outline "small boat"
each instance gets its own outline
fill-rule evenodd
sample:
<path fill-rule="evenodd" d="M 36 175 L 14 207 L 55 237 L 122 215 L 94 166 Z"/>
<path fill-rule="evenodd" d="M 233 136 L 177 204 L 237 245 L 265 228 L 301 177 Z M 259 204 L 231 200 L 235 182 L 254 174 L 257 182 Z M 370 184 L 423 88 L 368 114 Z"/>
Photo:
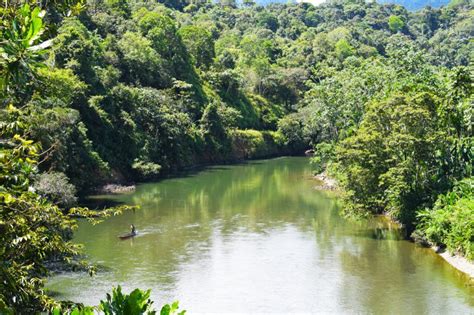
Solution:
<path fill-rule="evenodd" d="M 123 240 L 131 238 L 137 235 L 137 233 L 135 232 L 132 232 L 119 236 L 120 239 Z"/>
<path fill-rule="evenodd" d="M 130 227 L 131 228 L 131 232 L 128 233 L 120 236 L 118 237 L 123 240 L 131 238 L 137 235 L 137 231 L 134 225 L 132 223 Z"/>

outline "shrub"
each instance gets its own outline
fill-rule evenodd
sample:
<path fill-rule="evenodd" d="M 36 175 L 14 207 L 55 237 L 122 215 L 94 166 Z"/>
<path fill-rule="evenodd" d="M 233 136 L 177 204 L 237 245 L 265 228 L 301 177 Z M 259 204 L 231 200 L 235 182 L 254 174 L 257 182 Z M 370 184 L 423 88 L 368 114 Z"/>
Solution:
<path fill-rule="evenodd" d="M 316 174 L 324 172 L 328 164 L 334 160 L 335 156 L 335 145 L 332 143 L 321 142 L 315 146 L 315 151 L 314 156 L 311 160 L 311 163 Z"/>
<path fill-rule="evenodd" d="M 303 127 L 301 122 L 298 118 L 293 115 L 288 115 L 281 119 L 278 124 L 278 131 L 283 135 L 285 139 L 285 143 L 293 152 L 297 153 L 303 150 L 306 145 L 303 133 Z"/>
<path fill-rule="evenodd" d="M 153 301 L 149 300 L 151 290 L 144 291 L 139 289 L 134 290 L 129 294 L 123 294 L 120 286 L 112 289 L 112 294 L 107 293 L 106 300 L 101 300 L 100 305 L 96 307 L 84 306 L 78 306 L 68 309 L 55 308 L 52 312 L 53 315 L 67 314 L 72 315 L 92 315 L 99 312 L 108 315 L 140 315 L 144 314 L 151 315 L 159 314 L 152 308 Z M 179 311 L 179 305 L 177 301 L 170 305 L 166 304 L 162 307 L 159 313 L 160 315 L 184 315 L 186 311 Z"/>
<path fill-rule="evenodd" d="M 450 252 L 462 254 L 469 259 L 474 260 L 474 178 L 472 177 L 463 180 L 458 183 L 451 192 L 444 195 L 440 195 L 433 209 L 425 209 L 418 214 L 420 221 L 417 232 L 419 234 L 429 242 L 436 245 L 445 245 Z"/>
<path fill-rule="evenodd" d="M 42 196 L 47 198 L 56 204 L 65 207 L 70 207 L 75 205 L 77 201 L 76 195 L 76 190 L 74 186 L 69 181 L 69 179 L 64 173 L 58 172 L 41 173 L 37 179 L 33 186 L 36 192 Z"/>
<path fill-rule="evenodd" d="M 273 156 L 285 151 L 285 138 L 278 132 L 250 130 L 234 130 L 230 133 L 232 144 L 232 157 L 239 159 L 244 159 L 261 158 Z"/>
<path fill-rule="evenodd" d="M 136 159 L 134 163 L 132 164 L 132 168 L 137 174 L 139 178 L 144 180 L 151 179 L 158 176 L 160 172 L 161 168 L 161 165 L 155 163 L 142 161 Z"/>

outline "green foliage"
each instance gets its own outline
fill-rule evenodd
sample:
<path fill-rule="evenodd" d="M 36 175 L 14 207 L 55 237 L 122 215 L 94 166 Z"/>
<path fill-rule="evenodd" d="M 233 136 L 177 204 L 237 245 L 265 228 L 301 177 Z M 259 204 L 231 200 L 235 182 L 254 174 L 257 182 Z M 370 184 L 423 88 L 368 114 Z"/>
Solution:
<path fill-rule="evenodd" d="M 402 19 L 398 16 L 394 15 L 391 15 L 388 20 L 388 24 L 390 29 L 393 33 L 396 33 L 400 31 L 404 28 L 405 24 Z"/>
<path fill-rule="evenodd" d="M 2 45 L 0 48 L 0 85 L 2 100 L 7 101 L 6 96 L 9 94 L 14 95 L 18 93 L 21 87 L 27 91 L 26 87 L 31 86 L 35 81 L 35 76 L 36 68 L 41 67 L 44 59 L 45 49 L 52 43 L 48 41 L 41 42 L 41 36 L 44 31 L 43 24 L 43 17 L 46 13 L 39 7 L 31 7 L 26 3 L 17 10 L 10 12 L 3 12 L 11 14 L 9 18 L 2 18 L 2 26 L 1 31 Z"/>
<path fill-rule="evenodd" d="M 160 315 L 183 315 L 187 312 L 185 310 L 181 311 L 179 311 L 179 305 L 177 301 L 175 301 L 170 305 L 168 304 L 164 305 L 160 311 Z"/>
<path fill-rule="evenodd" d="M 76 260 L 81 246 L 70 242 L 72 232 L 76 227 L 76 221 L 72 218 L 78 216 L 89 218 L 94 222 L 98 221 L 92 217 L 103 218 L 130 207 L 114 208 L 99 213 L 83 208 L 73 208 L 68 211 L 60 208 L 43 197 L 47 196 L 56 203 L 69 206 L 75 201 L 74 187 L 67 182 L 67 178 L 62 173 L 54 173 L 38 175 L 38 166 L 48 158 L 47 151 L 41 153 L 41 145 L 30 139 L 32 126 L 31 104 L 24 106 L 29 100 L 33 104 L 37 101 L 36 96 L 38 92 L 37 86 L 19 85 L 21 80 L 28 77 L 38 67 L 45 67 L 28 56 L 20 61 L 26 63 L 20 67 L 10 69 L 8 75 L 14 74 L 15 79 L 7 82 L 16 84 L 14 96 L 8 101 L 15 101 L 24 107 L 19 109 L 10 104 L 0 110 L 0 195 L 0 313 L 36 313 L 56 303 L 43 292 L 44 278 L 49 274 L 48 264 L 68 265 L 73 268 L 84 268 L 87 264 Z M 32 48 L 43 30 L 39 8 L 30 9 L 26 4 L 6 19 L 6 33 L 25 38 L 22 44 L 24 49 Z M 58 91 L 69 91 L 59 84 L 59 89 L 46 85 L 43 93 L 48 99 L 43 105 L 48 109 L 50 101 L 59 101 L 59 107 L 66 106 L 75 98 L 75 94 L 63 96 L 54 94 Z M 37 194 L 33 186 L 33 178 L 38 178 L 37 189 L 42 195 Z M 18 16 L 25 20 L 18 23 Z"/>
<path fill-rule="evenodd" d="M 232 156 L 238 159 L 251 159 L 272 157 L 280 154 L 286 150 L 284 142 L 286 141 L 283 136 L 278 132 L 271 131 L 243 130 L 233 130 L 230 134 L 232 145 Z"/>
<path fill-rule="evenodd" d="M 52 57 L 58 66 L 73 70 L 74 72 L 82 81 L 95 87 L 99 81 L 97 71 L 103 60 L 103 49 L 100 45 L 100 40 L 97 35 L 90 32 L 87 29 L 76 17 L 66 19 L 59 29 L 57 37 L 53 40 L 54 44 L 52 51 Z"/>
<path fill-rule="evenodd" d="M 332 143 L 321 142 L 314 146 L 314 155 L 311 160 L 311 163 L 313 167 L 314 172 L 318 174 L 324 172 L 328 166 L 328 164 L 335 160 L 335 145 Z"/>
<path fill-rule="evenodd" d="M 155 163 L 136 160 L 135 161 L 132 165 L 132 169 L 138 173 L 138 177 L 143 180 L 157 178 L 160 172 L 161 168 L 161 166 Z"/>
<path fill-rule="evenodd" d="M 2 232 L 0 236 L 1 241 L 0 252 L 1 258 L 0 275 L 3 280 L 0 284 L 0 300 L 9 308 L 28 312 L 40 309 L 52 303 L 51 299 L 44 295 L 42 288 L 43 284 L 42 278 L 49 273 L 45 266 L 46 262 L 60 262 L 73 264 L 72 259 L 78 254 L 79 246 L 69 242 L 72 230 L 76 227 L 75 221 L 57 207 L 30 190 L 31 178 L 36 173 L 39 155 L 39 146 L 15 133 L 21 125 L 13 125 L 3 124 L 0 135 L 5 139 L 0 150 L 0 228 Z M 75 209 L 76 214 L 88 215 L 87 210 Z M 21 115 L 17 110 L 10 108 L 11 112 Z M 107 211 L 103 216 L 109 215 Z"/>
<path fill-rule="evenodd" d="M 383 6 L 363 1 L 330 1 L 323 5 L 279 4 L 263 7 L 255 6 L 249 1 L 239 8 L 233 0 L 214 3 L 191 3 L 181 0 L 166 0 L 161 3 L 119 0 L 91 1 L 86 9 L 81 0 L 43 2 L 13 2 L 2 9 L 0 63 L 2 94 L 2 117 L 0 213 L 2 274 L 0 306 L 35 312 L 53 303 L 41 290 L 43 277 L 47 275 L 46 261 L 72 261 L 78 249 L 68 242 L 75 224 L 71 217 L 97 215 L 87 209 L 75 208 L 66 211 L 32 191 L 33 179 L 37 179 L 38 192 L 60 205 L 69 207 L 74 199 L 72 183 L 80 195 L 95 186 L 120 178 L 146 180 L 198 164 L 302 152 L 306 147 L 315 146 L 314 166 L 320 171 L 329 166 L 337 170 L 347 194 L 346 211 L 359 214 L 388 212 L 409 226 L 418 223 L 417 210 L 432 206 L 438 195 L 448 192 L 456 180 L 472 176 L 472 80 L 466 68 L 472 48 L 472 4 L 462 1 L 441 9 L 429 9 L 412 13 L 399 6 Z M 467 214 L 460 205 L 441 206 L 433 215 L 433 222 L 443 222 L 445 213 L 457 213 L 448 236 L 430 232 L 430 238 L 450 244 L 450 248 L 471 255 L 465 242 L 470 232 L 458 230 Z M 147 305 L 146 292 L 139 291 L 132 299 L 143 307 Z M 174 305 L 163 308 L 163 314 L 177 310 Z M 80 16 L 63 18 L 82 10 Z M 130 297 L 116 292 L 125 301 Z"/>
<path fill-rule="evenodd" d="M 123 294 L 119 285 L 117 288 L 113 288 L 111 296 L 108 292 L 107 297 L 105 301 L 101 300 L 99 307 L 106 315 L 115 315 L 128 314 L 132 315 L 149 314 L 149 315 L 156 314 L 156 312 L 152 310 L 152 306 L 153 302 L 149 299 L 151 290 L 144 291 L 137 289 L 133 290 L 130 294 Z"/>
<path fill-rule="evenodd" d="M 85 306 L 75 306 L 68 308 L 55 307 L 51 312 L 52 315 L 91 315 L 99 312 L 108 315 L 140 315 L 144 314 L 151 315 L 158 314 L 156 310 L 153 309 L 152 303 L 154 302 L 149 299 L 151 290 L 144 291 L 139 289 L 135 289 L 129 294 L 122 293 L 121 285 L 112 289 L 112 294 L 106 293 L 106 300 L 101 300 L 99 306 L 95 307 Z M 159 313 L 161 315 L 184 315 L 186 311 L 179 311 L 179 303 L 176 301 L 170 305 L 168 304 L 163 305 Z"/>
<path fill-rule="evenodd" d="M 113 13 L 124 16 L 128 16 L 130 13 L 130 8 L 128 2 L 125 0 L 106 0 L 105 3 L 110 9 Z"/>
<path fill-rule="evenodd" d="M 39 145 L 19 135 L 21 131 L 22 112 L 10 106 L 7 114 L 16 116 L 16 123 L 8 124 L 2 124 L 0 135 L 4 140 L 0 149 L 0 231 L 0 255 L 1 259 L 0 270 L 0 300 L 4 307 L 18 311 L 27 312 L 34 312 L 53 305 L 54 301 L 44 294 L 42 287 L 44 283 L 43 278 L 49 274 L 46 263 L 58 263 L 67 264 L 74 268 L 85 267 L 84 263 L 74 260 L 79 252 L 80 246 L 70 242 L 72 232 L 76 227 L 75 216 L 92 217 L 106 217 L 112 214 L 117 214 L 130 207 L 111 209 L 100 213 L 81 208 L 74 208 L 66 212 L 31 190 L 32 178 L 37 174 L 40 149 Z M 49 183 L 40 182 L 40 188 L 47 195 L 59 203 L 72 201 L 72 187 L 66 184 L 64 175 L 54 176 L 68 186 L 59 188 L 55 182 L 55 188 Z"/>
<path fill-rule="evenodd" d="M 39 169 L 65 172 L 80 194 L 86 192 L 92 176 L 93 186 L 120 178 L 135 180 L 159 176 L 198 164 L 232 159 L 232 145 L 228 135 L 233 129 L 278 130 L 286 139 L 286 146 L 281 152 L 301 153 L 303 149 L 321 142 L 333 143 L 352 135 L 359 126 L 369 101 L 382 99 L 392 92 L 415 90 L 422 84 L 425 90 L 436 90 L 438 83 L 433 74 L 434 66 L 467 64 L 468 38 L 470 18 L 464 5 L 429 13 L 411 13 L 399 8 L 363 3 L 329 3 L 318 7 L 287 4 L 259 7 L 248 5 L 238 8 L 231 4 L 194 3 L 184 12 L 176 12 L 190 4 L 184 1 L 163 2 L 169 8 L 157 3 L 142 4 L 116 0 L 103 2 L 95 1 L 77 18 L 51 19 L 54 25 L 54 48 L 48 57 L 49 67 L 39 70 L 44 86 L 25 102 L 31 115 L 29 130 L 34 140 L 41 142 L 50 155 Z M 404 21 L 403 34 L 391 35 L 389 22 L 394 16 Z M 212 115 L 211 103 L 217 103 L 217 115 Z M 448 42 L 446 35 L 455 35 L 455 42 Z M 142 161 L 140 168 L 133 163 Z M 287 114 L 291 115 L 279 122 Z"/>
<path fill-rule="evenodd" d="M 278 130 L 283 136 L 285 140 L 285 144 L 291 148 L 291 149 L 296 151 L 300 150 L 305 147 L 305 142 L 303 134 L 303 130 L 301 122 L 291 116 L 286 116 L 280 120 L 278 126 Z"/>
<path fill-rule="evenodd" d="M 224 122 L 220 114 L 219 109 L 219 105 L 216 103 L 211 103 L 205 108 L 204 112 L 200 121 L 200 129 L 204 139 L 208 147 L 207 150 L 209 152 L 215 152 L 222 157 L 228 154 L 229 146 L 229 140 L 227 130 L 225 129 Z M 215 159 L 215 157 L 208 157 L 212 159 Z"/>
<path fill-rule="evenodd" d="M 262 27 L 267 28 L 273 31 L 274 32 L 278 29 L 279 25 L 278 20 L 275 16 L 268 12 L 264 11 L 257 16 L 258 25 Z"/>
<path fill-rule="evenodd" d="M 339 39 L 335 45 L 335 52 L 337 57 L 342 60 L 354 54 L 355 52 L 355 50 L 354 49 L 346 39 Z"/>
<path fill-rule="evenodd" d="M 370 212 L 378 212 L 387 211 L 393 216 L 408 225 L 412 224 L 414 217 L 414 211 L 430 196 L 428 192 L 432 189 L 431 174 L 436 171 L 438 167 L 435 158 L 441 139 L 436 131 L 436 99 L 430 94 L 418 94 L 413 97 L 395 96 L 386 101 L 371 104 L 357 133 L 341 142 L 337 150 L 338 160 L 341 170 L 347 178 L 343 184 L 348 193 L 348 208 L 353 211 Z"/>
<path fill-rule="evenodd" d="M 76 192 L 75 186 L 70 183 L 68 178 L 64 173 L 56 172 L 51 172 L 49 173 L 44 173 L 40 174 L 33 185 L 35 192 L 44 197 L 56 204 L 62 207 L 70 207 L 75 205 L 77 201 Z"/>
<path fill-rule="evenodd" d="M 194 26 L 185 26 L 180 29 L 178 34 L 182 37 L 183 41 L 187 48 L 187 49 L 193 58 L 194 62 L 197 67 L 204 67 L 206 68 L 210 66 L 215 56 L 214 47 L 214 42 L 210 32 L 202 27 Z"/>
<path fill-rule="evenodd" d="M 159 55 L 152 47 L 152 42 L 146 38 L 137 33 L 131 32 L 126 32 L 117 44 L 118 48 L 122 56 L 125 79 L 130 82 L 135 82 L 147 86 L 160 86 L 157 82 L 159 79 L 166 82 L 166 78 L 160 77 L 163 76 L 163 72 Z"/>
<path fill-rule="evenodd" d="M 474 179 L 471 177 L 458 182 L 452 190 L 444 195 L 440 195 L 432 209 L 426 209 L 418 213 L 418 217 L 420 221 L 417 227 L 417 236 L 422 238 L 435 245 L 446 245 L 448 250 L 453 253 L 461 254 L 469 259 L 474 260 L 474 222 L 472 219 L 474 216 Z"/>
<path fill-rule="evenodd" d="M 412 229 L 417 221 L 417 210 L 423 207 L 430 207 L 434 202 L 438 194 L 446 192 L 456 180 L 472 175 L 472 136 L 471 125 L 468 121 L 472 115 L 472 106 L 466 106 L 472 96 L 471 79 L 462 67 L 450 73 L 447 80 L 437 92 L 443 96 L 440 98 L 431 93 L 423 92 L 410 97 L 394 95 L 384 101 L 375 101 L 368 107 L 361 125 L 355 133 L 338 144 L 337 152 L 338 169 L 344 176 L 343 185 L 347 191 L 347 205 L 346 210 L 350 213 L 374 213 L 387 212 Z M 415 89 L 424 89 L 424 85 L 418 84 Z"/>

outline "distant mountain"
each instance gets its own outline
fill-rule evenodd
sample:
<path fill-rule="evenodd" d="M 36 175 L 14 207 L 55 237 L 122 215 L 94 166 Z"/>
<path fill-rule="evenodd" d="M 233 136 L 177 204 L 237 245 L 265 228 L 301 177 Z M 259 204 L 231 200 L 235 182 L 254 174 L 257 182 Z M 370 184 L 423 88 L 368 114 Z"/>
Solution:
<path fill-rule="evenodd" d="M 390 3 L 402 5 L 406 8 L 411 11 L 415 11 L 423 8 L 427 6 L 430 6 L 434 8 L 438 8 L 442 6 L 447 5 L 451 0 L 377 0 L 377 2 L 382 3 Z M 272 3 L 304 2 L 308 2 L 317 5 L 325 2 L 325 0 L 267 0 L 256 0 L 257 4 L 262 5 L 266 5 Z"/>
<path fill-rule="evenodd" d="M 378 0 L 379 3 L 391 3 L 398 4 L 403 6 L 407 9 L 411 11 L 414 11 L 419 10 L 427 6 L 430 6 L 434 8 L 438 8 L 442 6 L 446 5 L 451 1 L 449 0 Z"/>

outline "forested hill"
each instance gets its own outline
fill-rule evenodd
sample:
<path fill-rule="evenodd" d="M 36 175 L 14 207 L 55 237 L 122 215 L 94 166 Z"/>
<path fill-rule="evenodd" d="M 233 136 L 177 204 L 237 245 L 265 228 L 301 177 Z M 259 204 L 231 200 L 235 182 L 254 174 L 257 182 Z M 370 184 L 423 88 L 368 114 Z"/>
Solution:
<path fill-rule="evenodd" d="M 17 260 L 7 275 L 14 283 L 0 294 L 0 305 L 37 309 L 46 303 L 41 290 L 42 282 L 36 278 L 46 272 L 42 264 L 47 257 L 69 257 L 77 251 L 63 244 L 72 225 L 52 203 L 61 206 L 65 214 L 76 202 L 76 192 L 85 193 L 95 186 L 114 181 L 124 182 L 150 180 L 197 165 L 287 154 L 300 154 L 310 147 L 315 149 L 314 166 L 317 173 L 326 170 L 338 179 L 345 192 L 345 212 L 351 214 L 388 213 L 411 229 L 418 225 L 417 236 L 421 241 L 440 244 L 473 259 L 473 195 L 472 78 L 467 68 L 473 50 L 474 16 L 472 0 L 458 0 L 441 9 L 427 8 L 413 13 L 398 5 L 383 5 L 362 0 L 333 1 L 317 6 L 306 4 L 273 4 L 262 7 L 249 0 L 238 7 L 234 0 L 222 0 L 217 3 L 192 3 L 185 0 L 146 1 L 134 0 L 89 0 L 85 6 L 80 0 L 64 2 L 49 1 L 42 7 L 17 2 L 2 8 L 1 75 L 0 203 L 11 212 L 0 212 L 2 225 L 2 252 Z M 54 240 L 54 245 L 38 248 L 45 240 Z M 15 294 L 19 287 L 25 299 L 17 299 Z M 22 242 L 34 238 L 37 242 Z"/>
<path fill-rule="evenodd" d="M 256 7 L 251 2 L 238 9 L 231 3 L 195 5 L 177 1 L 168 2 L 166 7 L 159 3 L 132 1 L 91 1 L 79 16 L 66 18 L 53 31 L 57 33 L 48 60 L 51 69 L 38 69 L 44 86 L 30 98 L 24 101 L 31 113 L 28 119 L 32 135 L 47 148 L 53 148 L 41 169 L 62 172 L 80 189 L 112 180 L 148 179 L 197 164 L 223 161 L 235 158 L 265 156 L 285 152 L 301 152 L 310 142 L 301 141 L 302 134 L 291 134 L 300 123 L 281 118 L 300 105 L 315 99 L 308 91 L 321 87 L 325 78 L 338 77 L 348 71 L 360 71 L 370 66 L 374 74 L 373 80 L 387 79 L 375 73 L 383 71 L 398 58 L 424 58 L 427 65 L 451 68 L 468 63 L 468 35 L 472 33 L 472 12 L 467 3 L 440 10 L 430 9 L 413 14 L 398 6 L 384 6 L 363 1 L 336 1 L 316 7 L 308 4 L 275 4 L 265 7 Z M 11 98 L 18 98 L 19 92 L 12 91 Z M 350 110 L 356 113 L 361 104 Z M 56 18 L 52 11 L 48 19 Z M 266 146 L 255 147 L 262 141 Z"/>

